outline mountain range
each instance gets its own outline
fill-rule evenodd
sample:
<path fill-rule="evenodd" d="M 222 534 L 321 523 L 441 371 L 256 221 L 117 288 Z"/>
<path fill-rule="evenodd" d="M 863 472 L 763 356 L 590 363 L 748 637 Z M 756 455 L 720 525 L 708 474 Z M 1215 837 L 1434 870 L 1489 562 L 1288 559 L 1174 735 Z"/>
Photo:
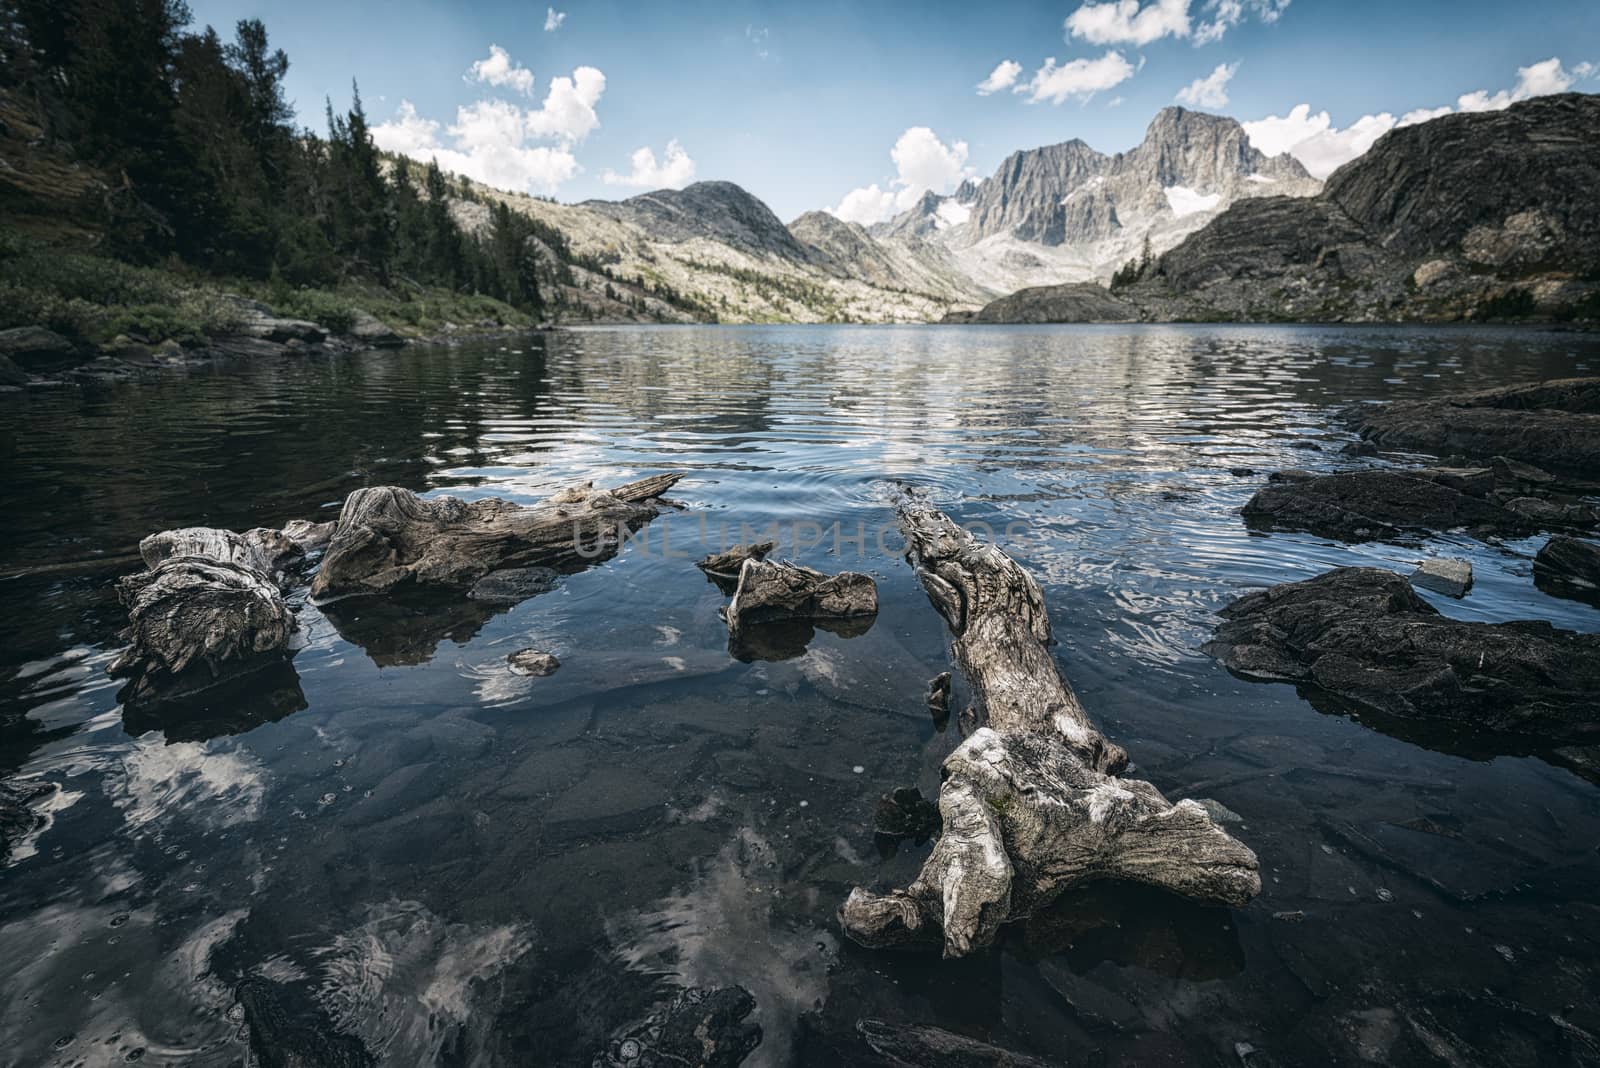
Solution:
<path fill-rule="evenodd" d="M 503 199 L 561 232 L 584 269 L 555 285 L 568 308 L 603 317 L 628 310 L 605 297 L 620 286 L 677 299 L 648 303 L 649 317 L 733 321 L 921 321 L 982 318 L 1279 319 L 1462 318 L 1497 300 L 1546 308 L 1582 303 L 1597 262 L 1589 236 L 1600 224 L 1590 192 L 1600 174 L 1600 99 L 1570 94 L 1527 101 L 1504 111 L 1453 115 L 1392 131 L 1361 157 L 1319 183 L 1291 155 L 1265 156 L 1234 119 L 1170 106 L 1157 114 L 1138 147 L 1107 155 L 1078 140 L 1014 152 L 986 179 L 965 181 L 948 196 L 929 192 L 902 214 L 869 228 L 814 210 L 785 225 L 762 201 L 731 182 L 706 181 L 629 198 L 567 205 L 479 188 L 480 198 Z M 1136 284 L 1107 291 L 1119 268 L 1148 254 L 1151 263 Z M 1506 296 L 1534 270 L 1543 288 L 1525 298 Z"/>
<path fill-rule="evenodd" d="M 762 201 L 731 182 L 705 181 L 613 202 L 594 200 L 568 205 L 478 187 L 479 198 L 504 200 L 559 230 L 582 261 L 606 265 L 603 272 L 580 272 L 564 297 L 573 307 L 591 306 L 606 287 L 637 280 L 641 293 L 665 288 L 726 321 L 926 321 L 979 306 L 1022 287 L 1104 279 L 1146 247 L 1161 253 L 1239 199 L 1272 194 L 1310 196 L 1322 187 L 1291 156 L 1268 157 L 1252 147 L 1241 125 L 1233 119 L 1172 107 L 1157 114 L 1140 145 L 1125 153 L 1104 154 L 1078 140 L 1012 153 L 989 178 L 965 181 L 948 196 L 930 192 L 896 218 L 869 228 L 814 210 L 785 225 Z M 650 307 L 650 317 L 694 318 L 697 309 Z"/>

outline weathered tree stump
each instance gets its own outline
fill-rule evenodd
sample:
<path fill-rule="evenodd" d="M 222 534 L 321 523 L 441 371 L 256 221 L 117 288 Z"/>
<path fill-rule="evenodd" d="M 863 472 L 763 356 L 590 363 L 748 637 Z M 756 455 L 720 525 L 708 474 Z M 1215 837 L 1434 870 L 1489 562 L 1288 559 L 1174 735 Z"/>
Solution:
<path fill-rule="evenodd" d="M 285 658 L 295 624 L 280 587 L 286 573 L 304 558 L 304 546 L 284 531 L 258 528 L 242 533 L 196 526 L 161 532 L 143 539 L 139 550 L 148 570 L 124 578 L 118 585 L 119 597 L 129 610 L 129 627 L 123 634 L 129 645 L 108 669 L 113 676 L 127 676 L 131 682 L 121 695 L 127 705 L 188 696 Z M 293 531 L 313 539 L 316 527 L 298 524 Z"/>
<path fill-rule="evenodd" d="M 849 571 L 831 575 L 788 562 L 773 562 L 749 556 L 739 570 L 739 583 L 726 610 L 726 620 L 732 630 L 746 625 L 796 620 L 849 619 L 875 615 L 877 611 L 876 585 L 869 575 Z"/>
<path fill-rule="evenodd" d="M 310 592 L 313 600 L 324 601 L 355 595 L 384 593 L 401 586 L 467 587 L 490 572 L 506 568 L 545 567 L 557 568 L 591 563 L 616 553 L 624 536 L 660 514 L 657 499 L 684 475 L 678 472 L 654 476 L 608 490 L 595 490 L 591 484 L 564 490 L 535 505 L 522 506 L 496 498 L 467 502 L 451 497 L 424 499 L 401 487 L 374 487 L 353 491 L 346 500 Z"/>
<path fill-rule="evenodd" d="M 1170 803 L 1148 782 L 1118 778 L 1128 755 L 1097 731 L 1047 651 L 1051 628 L 1040 590 L 1032 578 L 999 548 L 978 542 L 937 509 L 907 493 L 898 508 L 909 561 L 954 635 L 952 649 L 979 702 L 981 725 L 945 760 L 939 802 L 944 832 L 914 883 L 884 895 L 857 887 L 840 909 L 840 922 L 850 938 L 867 946 L 886 946 L 940 935 L 946 957 L 959 957 L 992 941 L 1002 923 L 1029 915 L 1072 886 L 1100 879 L 1128 880 L 1157 886 L 1206 903 L 1241 906 L 1261 890 L 1257 857 L 1220 828 L 1197 802 Z"/>
<path fill-rule="evenodd" d="M 877 612 L 876 585 L 870 576 L 853 572 L 830 575 L 792 563 L 767 561 L 757 556 L 747 556 L 740 568 L 731 601 L 723 612 L 729 631 L 729 652 L 741 661 L 784 660 L 804 654 L 818 627 L 844 637 L 856 637 L 870 629 Z"/>

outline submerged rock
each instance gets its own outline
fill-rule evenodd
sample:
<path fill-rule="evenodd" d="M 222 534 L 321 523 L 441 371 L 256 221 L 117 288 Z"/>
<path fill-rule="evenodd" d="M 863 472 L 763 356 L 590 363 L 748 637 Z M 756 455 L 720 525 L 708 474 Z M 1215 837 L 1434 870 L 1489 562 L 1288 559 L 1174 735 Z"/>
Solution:
<path fill-rule="evenodd" d="M 0 865 L 9 859 L 12 846 L 15 841 L 39 828 L 45 819 L 31 807 L 32 803 L 54 792 L 56 788 L 53 784 L 42 782 L 19 783 L 15 782 L 0 782 Z"/>
<path fill-rule="evenodd" d="M 856 1027 L 863 1042 L 890 1065 L 906 1068 L 1052 1068 L 1057 1062 L 1015 1052 L 969 1037 L 928 1025 L 900 1025 L 874 1019 L 862 1019 Z"/>
<path fill-rule="evenodd" d="M 550 568 L 541 567 L 507 569 L 490 573 L 475 583 L 467 594 L 470 599 L 496 605 L 512 605 L 553 590 L 559 581 L 559 573 Z"/>
<path fill-rule="evenodd" d="M 1492 624 L 1448 619 L 1422 600 L 1401 576 L 1381 569 L 1350 567 L 1243 596 L 1221 611 L 1224 621 L 1204 650 L 1247 679 L 1308 684 L 1362 709 L 1402 719 L 1424 720 L 1475 731 L 1526 734 L 1552 744 L 1600 740 L 1600 711 L 1592 696 L 1600 690 L 1600 635 L 1563 631 L 1541 620 Z"/>
<path fill-rule="evenodd" d="M 1457 453 L 1481 457 L 1501 457 L 1591 477 L 1600 469 L 1600 377 L 1562 379 L 1413 401 L 1396 402 L 1377 408 L 1361 409 L 1356 426 L 1363 437 L 1385 448 L 1400 448 L 1444 454 Z"/>
<path fill-rule="evenodd" d="M 523 649 L 510 654 L 507 659 L 508 665 L 514 674 L 544 677 L 552 674 L 560 667 L 560 662 L 553 654 L 535 649 Z"/>
<path fill-rule="evenodd" d="M 737 1068 L 759 1045 L 763 1036 L 761 1026 L 747 1019 L 756 1007 L 753 996 L 739 986 L 712 989 L 690 988 L 677 995 L 668 1006 L 610 1040 L 605 1050 L 593 1057 L 592 1068 L 664 1068 L 671 1065 L 687 1068 Z"/>
<path fill-rule="evenodd" d="M 1458 559 L 1430 559 L 1423 562 L 1410 577 L 1411 584 L 1457 598 L 1463 597 L 1472 589 L 1473 575 L 1470 562 Z"/>
<path fill-rule="evenodd" d="M 1557 536 L 1551 538 L 1538 552 L 1534 561 L 1534 580 L 1539 588 L 1550 594 L 1600 605 L 1600 545 L 1568 536 Z"/>
<path fill-rule="evenodd" d="M 897 788 L 879 799 L 874 816 L 874 830 L 876 834 L 898 839 L 926 840 L 939 830 L 941 822 L 937 805 L 924 797 L 919 789 L 913 786 Z"/>

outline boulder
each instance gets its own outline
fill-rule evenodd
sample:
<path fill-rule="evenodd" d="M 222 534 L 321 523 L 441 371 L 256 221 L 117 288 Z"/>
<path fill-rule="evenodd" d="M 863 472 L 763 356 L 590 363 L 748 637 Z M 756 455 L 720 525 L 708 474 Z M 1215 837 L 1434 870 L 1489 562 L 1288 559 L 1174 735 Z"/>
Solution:
<path fill-rule="evenodd" d="M 508 656 L 507 661 L 511 671 L 517 675 L 544 677 L 552 674 L 560 667 L 560 662 L 553 654 L 535 649 L 525 649 L 514 652 Z"/>
<path fill-rule="evenodd" d="M 0 355 L 0 386 L 15 387 L 20 387 L 28 383 L 28 375 L 12 360 L 8 356 Z"/>
<path fill-rule="evenodd" d="M 78 361 L 79 355 L 74 344 L 67 338 L 50 330 L 36 326 L 24 326 L 0 331 L 0 357 L 27 371 L 47 370 L 63 367 Z"/>
<path fill-rule="evenodd" d="M 1563 379 L 1363 408 L 1356 414 L 1356 427 L 1363 437 L 1387 449 L 1408 449 L 1444 455 L 1458 453 L 1473 457 L 1498 458 L 1502 466 L 1515 461 L 1592 478 L 1600 468 L 1600 377 Z"/>
<path fill-rule="evenodd" d="M 1600 605 L 1600 545 L 1568 536 L 1557 536 L 1552 538 L 1538 551 L 1534 561 L 1534 580 L 1539 588 L 1553 595 Z"/>
<path fill-rule="evenodd" d="M 359 345 L 370 348 L 387 348 L 404 346 L 406 339 L 386 324 L 372 315 L 364 311 L 356 310 L 352 315 L 350 327 L 345 331 L 346 336 Z"/>
<path fill-rule="evenodd" d="M 1471 589 L 1473 582 L 1473 575 L 1470 562 L 1458 559 L 1436 559 L 1425 560 L 1409 578 L 1413 585 L 1458 598 L 1464 597 Z"/>
<path fill-rule="evenodd" d="M 1220 611 L 1223 622 L 1203 649 L 1245 679 L 1299 683 L 1336 696 L 1348 706 L 1399 719 L 1424 721 L 1479 732 L 1528 735 L 1548 744 L 1580 744 L 1600 739 L 1600 710 L 1593 698 L 1600 689 L 1600 635 L 1560 630 L 1541 620 L 1489 624 L 1449 619 L 1427 604 L 1401 576 L 1380 568 L 1347 567 L 1243 596 Z"/>
<path fill-rule="evenodd" d="M 1465 527 L 1478 533 L 1530 533 L 1535 528 L 1530 520 L 1499 505 L 1432 478 L 1427 470 L 1405 472 L 1375 469 L 1274 482 L 1257 492 L 1240 511 L 1248 523 L 1258 528 L 1307 532 L 1347 541 L 1385 540 L 1407 534 Z M 1453 471 L 1444 478 L 1457 481 Z"/>

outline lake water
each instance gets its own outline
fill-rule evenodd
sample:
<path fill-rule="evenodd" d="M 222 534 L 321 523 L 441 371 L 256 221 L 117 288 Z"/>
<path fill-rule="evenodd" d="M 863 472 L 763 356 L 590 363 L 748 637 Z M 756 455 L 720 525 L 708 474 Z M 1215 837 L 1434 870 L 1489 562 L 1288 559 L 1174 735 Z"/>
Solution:
<path fill-rule="evenodd" d="M 858 1018 L 933 1025 L 1064 1064 L 1595 1063 L 1600 973 L 1600 788 L 1535 756 L 1495 755 L 1468 739 L 1395 737 L 1311 704 L 1289 686 L 1245 684 L 1199 653 L 1219 607 L 1243 591 L 1357 562 L 1409 569 L 1435 553 L 1470 559 L 1478 584 L 1463 602 L 1427 595 L 1447 615 L 1600 630 L 1600 611 L 1535 591 L 1530 561 L 1543 539 L 1489 546 L 1460 536 L 1350 547 L 1307 536 L 1250 534 L 1236 512 L 1272 469 L 1356 467 L 1338 411 L 1349 404 L 1600 371 L 1600 337 L 1491 328 L 748 328 L 591 329 L 476 347 L 232 365 L 123 386 L 0 395 L 0 718 L 25 709 L 28 734 L 0 742 L 0 774 L 60 786 L 0 874 L 0 1064 L 584 1065 L 683 986 L 745 986 L 765 1039 L 747 1064 L 874 1063 L 851 1038 Z M 1264 892 L 1245 910 L 1211 910 L 1120 887 L 1085 890 L 971 959 L 864 950 L 842 939 L 833 912 L 853 885 L 901 885 L 915 875 L 928 847 L 878 848 L 870 824 L 879 794 L 913 782 L 931 796 L 957 731 L 937 731 L 922 700 L 928 678 L 949 666 L 944 629 L 885 529 L 895 479 L 923 486 L 961 522 L 985 525 L 1042 582 L 1064 671 L 1101 727 L 1169 797 L 1215 797 L 1243 820 L 1229 828 L 1261 856 Z M 288 668 L 200 715 L 124 714 L 106 672 L 124 618 L 112 589 L 145 533 L 188 524 L 243 528 L 333 517 L 347 492 L 368 484 L 529 502 L 574 481 L 616 482 L 667 468 L 689 472 L 672 495 L 683 504 L 622 554 L 509 611 L 344 602 L 300 611 L 306 642 Z M 876 576 L 882 611 L 864 635 L 816 634 L 802 657 L 746 663 L 730 655 L 717 592 L 689 559 L 777 523 L 786 558 Z M 506 654 L 530 645 L 557 653 L 563 667 L 547 679 L 510 674 Z M 250 1049 L 245 1002 L 277 1052 Z"/>

